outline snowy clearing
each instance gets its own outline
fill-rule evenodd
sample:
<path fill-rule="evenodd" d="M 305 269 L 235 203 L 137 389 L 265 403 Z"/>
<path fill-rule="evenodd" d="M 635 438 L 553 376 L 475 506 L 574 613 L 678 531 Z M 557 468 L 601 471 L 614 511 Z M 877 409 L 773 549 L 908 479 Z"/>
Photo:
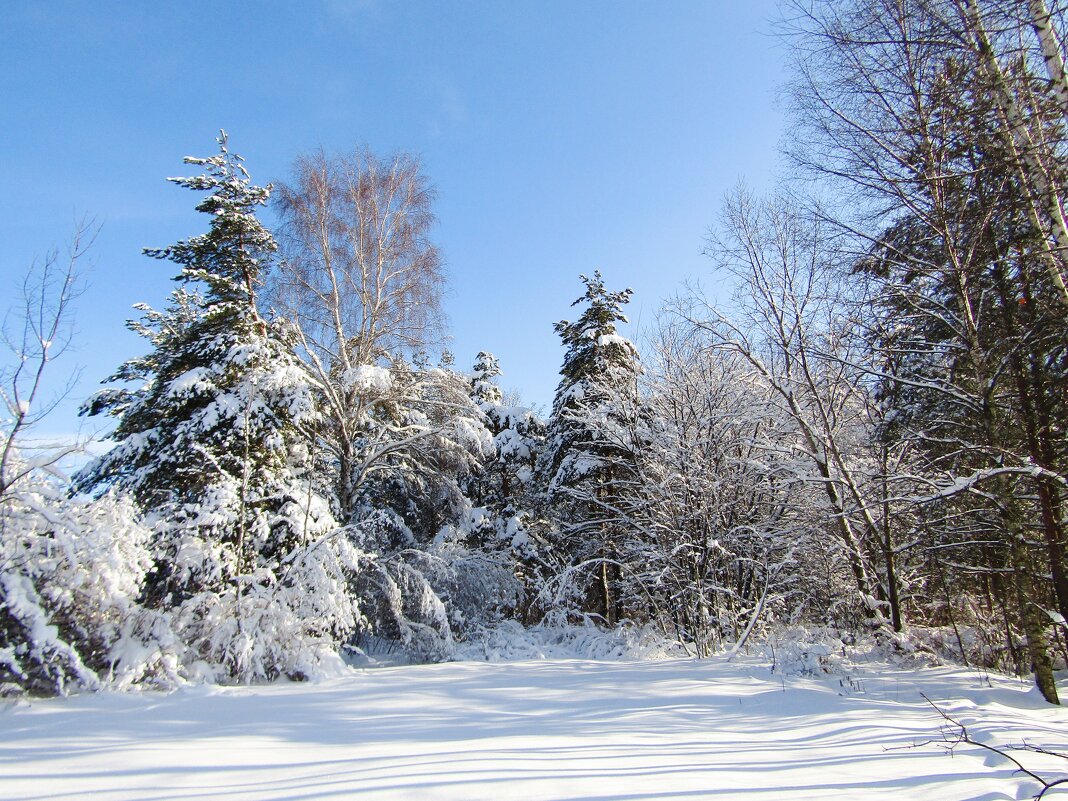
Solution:
<path fill-rule="evenodd" d="M 919 695 L 924 692 L 984 742 L 1041 745 L 1068 751 L 1068 711 L 1046 705 L 1029 684 L 955 668 L 905 669 L 872 663 L 842 676 L 782 677 L 753 658 L 721 659 L 618 662 L 562 660 L 493 664 L 469 662 L 359 670 L 314 684 L 285 683 L 258 687 L 191 687 L 173 693 L 101 694 L 11 703 L 0 715 L 0 797 L 7 799 L 227 799 L 234 801 L 326 799 L 655 799 L 665 798 L 782 799 L 1019 799 L 1034 796 L 1039 785 L 1016 774 L 1006 760 L 973 746 L 959 746 L 954 757 L 935 744 L 907 747 L 940 736 L 940 717 Z M 1024 763 L 1054 773 L 1068 764 L 1025 752 Z"/>

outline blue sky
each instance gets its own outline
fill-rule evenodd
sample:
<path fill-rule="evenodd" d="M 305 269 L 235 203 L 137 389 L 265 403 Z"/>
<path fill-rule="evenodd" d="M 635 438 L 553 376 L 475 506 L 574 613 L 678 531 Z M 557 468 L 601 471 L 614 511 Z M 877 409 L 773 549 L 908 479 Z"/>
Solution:
<path fill-rule="evenodd" d="M 447 260 L 449 288 L 445 302 L 458 365 L 467 368 L 481 348 L 501 359 L 504 387 L 516 387 L 529 403 L 550 404 L 562 355 L 551 324 L 570 315 L 570 302 L 582 292 L 577 275 L 601 269 L 609 288 L 633 287 L 632 321 L 649 323 L 660 303 L 689 278 L 717 286 L 700 249 L 725 193 L 743 179 L 759 191 L 771 184 L 783 125 L 776 94 L 785 53 L 768 31 L 775 2 L 382 2 L 351 0 L 243 3 L 4 2 L 0 41 L 0 153 L 6 191 L 0 193 L 0 306 L 8 307 L 25 266 L 68 237 L 77 218 L 89 215 L 102 226 L 89 258 L 88 289 L 77 306 L 78 350 L 54 366 L 57 379 L 80 364 L 83 377 L 48 426 L 60 432 L 77 426 L 72 410 L 125 358 L 143 351 L 145 344 L 122 326 L 136 301 L 162 307 L 171 288 L 171 265 L 141 256 L 141 247 L 165 245 L 203 230 L 194 194 L 165 183 L 165 176 L 183 174 L 182 156 L 212 154 L 218 128 L 226 128 L 257 183 L 285 179 L 295 155 L 318 148 L 339 152 L 364 142 L 381 154 L 403 149 L 419 155 L 438 192 L 436 238 Z"/>

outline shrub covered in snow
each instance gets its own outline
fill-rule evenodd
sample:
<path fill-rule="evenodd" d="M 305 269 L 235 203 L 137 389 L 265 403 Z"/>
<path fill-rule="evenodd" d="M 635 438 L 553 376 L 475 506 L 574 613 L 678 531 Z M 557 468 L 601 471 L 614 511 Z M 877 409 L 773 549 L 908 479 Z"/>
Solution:
<path fill-rule="evenodd" d="M 685 657 L 689 655 L 686 648 L 654 628 L 627 624 L 609 630 L 590 622 L 578 625 L 552 622 L 533 626 L 524 626 L 513 620 L 505 620 L 495 625 L 484 627 L 467 641 L 457 645 L 453 659 L 460 660 L 499 662 L 541 659 L 564 659 L 631 660 Z"/>
<path fill-rule="evenodd" d="M 156 647 L 128 648 L 128 641 L 149 634 L 143 627 L 135 601 L 151 563 L 148 550 L 149 531 L 137 521 L 131 502 L 114 496 L 67 498 L 63 486 L 51 478 L 30 472 L 0 499 L 0 695 L 23 691 L 41 694 L 59 694 L 81 689 L 95 689 L 115 677 L 142 676 L 173 670 Z"/>

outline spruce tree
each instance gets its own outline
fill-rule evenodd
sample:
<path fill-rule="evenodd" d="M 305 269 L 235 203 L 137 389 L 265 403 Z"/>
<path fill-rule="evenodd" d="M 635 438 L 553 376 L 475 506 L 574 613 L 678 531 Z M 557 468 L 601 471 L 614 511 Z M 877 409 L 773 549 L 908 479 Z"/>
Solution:
<path fill-rule="evenodd" d="M 209 194 L 196 208 L 210 218 L 207 232 L 164 248 L 146 250 L 146 255 L 178 264 L 180 285 L 164 313 L 142 307 L 143 320 L 128 324 L 154 346 L 147 356 L 127 361 L 110 380 L 135 383 L 132 388 L 107 389 L 90 400 L 83 413 L 116 416 L 115 447 L 79 475 L 80 487 L 99 491 L 112 486 L 130 494 L 153 525 L 155 565 L 143 599 L 151 606 L 175 610 L 175 623 L 202 658 L 220 660 L 231 676 L 268 676 L 280 670 L 277 637 L 300 638 L 291 628 L 284 636 L 262 615 L 284 609 L 278 593 L 299 588 L 304 611 L 287 621 L 308 634 L 306 613 L 320 616 L 315 636 L 327 636 L 329 628 L 349 625 L 350 610 L 334 596 L 339 577 L 323 578 L 321 557 L 331 549 L 317 549 L 314 559 L 321 586 L 296 588 L 307 554 L 299 550 L 334 526 L 326 505 L 312 490 L 309 455 L 301 429 L 316 417 L 312 392 L 289 341 L 284 321 L 268 322 L 257 309 L 256 291 L 277 247 L 271 233 L 257 220 L 256 209 L 267 202 L 271 188 L 253 185 L 240 157 L 228 150 L 226 132 L 221 133 L 217 155 L 184 160 L 203 169 L 199 176 L 168 179 L 180 186 Z M 243 644 L 221 643 L 219 617 L 233 620 Z M 263 644 L 274 635 L 274 647 Z"/>
<path fill-rule="evenodd" d="M 502 373 L 497 358 L 487 352 L 479 352 L 471 376 L 471 398 L 484 416 L 486 425 L 493 438 L 493 455 L 474 478 L 469 488 L 469 497 L 477 504 L 491 508 L 494 512 L 510 515 L 529 510 L 527 494 L 545 432 L 545 425 L 531 409 L 506 403 L 502 392 L 495 380 Z"/>
<path fill-rule="evenodd" d="M 583 609 L 601 616 L 609 624 L 617 623 L 624 611 L 618 588 L 621 580 L 622 530 L 614 497 L 632 470 L 627 431 L 622 428 L 621 405 L 637 402 L 635 380 L 639 372 L 638 355 L 632 343 L 617 333 L 615 324 L 628 321 L 621 310 L 632 294 L 631 290 L 608 292 L 598 271 L 592 277 L 580 276 L 587 289 L 572 305 L 587 304 L 575 322 L 563 320 L 554 327 L 567 349 L 544 448 L 537 470 L 556 521 L 555 553 L 576 581 L 572 583 Z"/>

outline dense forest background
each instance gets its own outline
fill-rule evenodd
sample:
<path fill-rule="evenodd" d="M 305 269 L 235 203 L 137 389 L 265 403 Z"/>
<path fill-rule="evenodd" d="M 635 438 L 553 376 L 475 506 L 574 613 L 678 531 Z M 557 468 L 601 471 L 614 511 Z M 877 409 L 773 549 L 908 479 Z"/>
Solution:
<path fill-rule="evenodd" d="M 712 267 L 735 288 L 730 304 L 716 304 L 697 287 L 681 287 L 634 344 L 617 331 L 631 295 L 594 271 L 577 282 L 574 315 L 554 326 L 566 352 L 552 409 L 541 416 L 498 388 L 499 363 L 488 351 L 462 366 L 442 347 L 442 255 L 432 240 L 434 192 L 416 157 L 358 150 L 300 156 L 286 184 L 257 187 L 222 133 L 215 154 L 186 159 L 189 177 L 169 179 L 196 194 L 205 232 L 148 253 L 179 279 L 168 305 L 127 324 L 145 339 L 144 355 L 123 363 L 83 412 L 114 418 L 113 447 L 67 480 L 56 468 L 66 454 L 33 447 L 30 435 L 49 410 L 42 383 L 70 336 L 78 267 L 92 231 L 78 231 L 66 259 L 51 258 L 30 273 L 4 331 L 13 356 L 2 377 L 6 417 L 0 448 L 0 685 L 4 692 L 50 693 L 197 679 L 237 682 L 314 676 L 339 654 L 399 648 L 415 660 L 448 659 L 454 644 L 506 625 L 651 627 L 704 656 L 786 623 L 818 624 L 1033 677 L 1046 700 L 1058 702 L 1052 672 L 1067 659 L 1068 565 L 1065 519 L 1068 400 L 1068 225 L 1064 210 L 1068 76 L 1065 69 L 1065 9 L 1039 0 L 799 0 L 785 4 L 779 30 L 796 55 L 791 86 L 790 174 L 777 193 L 760 199 L 741 188 L 728 197 L 705 245 Z M 256 216 L 269 203 L 280 223 L 269 231 Z"/>

